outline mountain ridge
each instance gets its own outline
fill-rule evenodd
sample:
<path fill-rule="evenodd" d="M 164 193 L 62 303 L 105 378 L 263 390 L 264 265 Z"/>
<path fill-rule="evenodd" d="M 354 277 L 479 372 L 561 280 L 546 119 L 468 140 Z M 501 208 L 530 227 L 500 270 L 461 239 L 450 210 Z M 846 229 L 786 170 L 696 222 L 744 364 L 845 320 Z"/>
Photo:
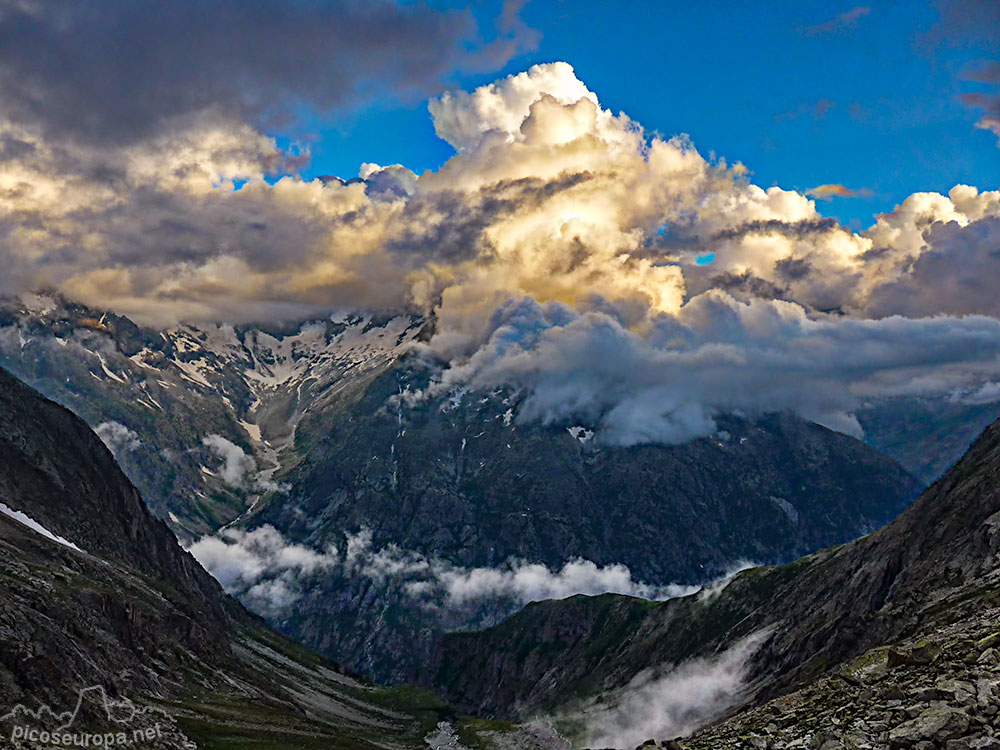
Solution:
<path fill-rule="evenodd" d="M 476 633 L 450 634 L 443 639 L 435 666 L 425 681 L 459 701 L 459 708 L 491 716 L 522 718 L 604 691 L 622 687 L 643 669 L 717 652 L 754 633 L 769 629 L 773 631 L 747 662 L 747 691 L 758 702 L 807 684 L 870 649 L 966 618 L 1000 603 L 1000 520 L 1000 421 L 986 429 L 963 458 L 894 521 L 863 538 L 816 553 L 785 566 L 753 569 L 738 574 L 712 597 L 694 596 L 658 604 L 609 595 L 535 604 L 496 627 Z M 596 633 L 612 646 L 597 648 Z"/>

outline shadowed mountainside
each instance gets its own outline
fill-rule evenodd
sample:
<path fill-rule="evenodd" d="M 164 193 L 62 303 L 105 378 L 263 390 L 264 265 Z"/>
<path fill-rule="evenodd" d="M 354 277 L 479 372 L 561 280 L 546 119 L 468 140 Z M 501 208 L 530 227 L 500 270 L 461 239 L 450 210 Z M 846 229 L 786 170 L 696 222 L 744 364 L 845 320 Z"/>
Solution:
<path fill-rule="evenodd" d="M 1000 423 L 994 423 L 980 437 L 961 460 L 893 522 L 864 538 L 816 553 L 785 566 L 751 569 L 736 576 L 721 592 L 658 603 L 611 595 L 537 603 L 489 631 L 447 635 L 426 683 L 435 685 L 463 709 L 494 716 L 523 717 L 624 685 L 643 669 L 714 653 L 757 631 L 770 634 L 748 663 L 749 692 L 760 701 L 811 680 L 864 651 L 969 616 L 1000 602 L 997 584 L 1000 573 Z"/>

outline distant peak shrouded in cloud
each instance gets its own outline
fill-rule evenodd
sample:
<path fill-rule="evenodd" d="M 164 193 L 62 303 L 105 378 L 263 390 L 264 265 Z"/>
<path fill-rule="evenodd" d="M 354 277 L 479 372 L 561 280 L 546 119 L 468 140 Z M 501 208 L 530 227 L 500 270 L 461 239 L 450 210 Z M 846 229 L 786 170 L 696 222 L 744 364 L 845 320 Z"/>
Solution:
<path fill-rule="evenodd" d="M 263 179 L 286 158 L 275 142 L 249 124 L 223 128 L 210 123 L 112 146 L 62 141 L 10 122 L 0 128 L 0 226 L 5 267 L 0 293 L 53 288 L 70 298 L 113 309 L 155 326 L 184 319 L 240 322 L 320 316 L 332 308 L 415 312 L 434 317 L 434 336 L 414 346 L 436 373 L 429 389 L 400 397 L 410 402 L 456 389 L 513 386 L 523 394 L 514 420 L 593 429 L 596 444 L 675 443 L 713 434 L 719 413 L 789 410 L 838 430 L 861 434 L 853 412 L 869 399 L 905 394 L 962 398 L 1000 380 L 1000 269 L 995 258 L 1000 193 L 959 184 L 947 194 L 915 193 L 864 232 L 853 232 L 819 213 L 816 199 L 797 191 L 753 185 L 743 164 L 704 158 L 688 138 L 651 135 L 625 114 L 608 111 L 566 62 L 539 65 L 468 92 L 446 92 L 428 104 L 435 129 L 456 151 L 441 167 L 416 175 L 404 165 L 365 164 L 358 180 Z M 820 186 L 814 197 L 846 193 L 842 186 Z M 237 452 L 217 442 L 209 448 L 235 458 Z"/>

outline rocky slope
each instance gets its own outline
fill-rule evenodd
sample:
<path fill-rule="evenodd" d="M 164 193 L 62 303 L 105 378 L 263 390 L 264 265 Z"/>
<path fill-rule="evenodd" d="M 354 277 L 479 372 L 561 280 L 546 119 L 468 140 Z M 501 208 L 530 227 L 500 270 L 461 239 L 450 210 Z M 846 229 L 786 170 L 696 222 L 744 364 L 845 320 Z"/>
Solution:
<path fill-rule="evenodd" d="M 28 747 L 12 740 L 16 726 L 50 731 L 67 720 L 55 714 L 80 708 L 72 719 L 72 731 L 112 732 L 159 728 L 157 747 L 251 748 L 256 747 L 426 748 L 425 738 L 441 720 L 450 718 L 462 727 L 443 703 L 417 690 L 378 688 L 350 677 L 330 663 L 272 631 L 228 596 L 179 544 L 164 523 L 154 518 L 100 441 L 82 421 L 0 370 L 0 653 L 0 721 L 4 747 Z"/>
<path fill-rule="evenodd" d="M 892 523 L 862 539 L 817 553 L 787 566 L 755 569 L 739 574 L 723 590 L 662 603 L 608 596 L 536 604 L 489 631 L 448 635 L 441 648 L 436 672 L 429 681 L 470 709 L 489 715 L 522 717 L 625 686 L 643 670 L 721 652 L 754 633 L 763 640 L 745 665 L 745 698 L 764 701 L 821 677 L 871 649 L 927 634 L 953 624 L 971 635 L 954 637 L 964 648 L 990 626 L 989 610 L 1000 602 L 1000 533 L 1000 422 L 987 429 L 965 456 Z"/>
<path fill-rule="evenodd" d="M 1000 633 L 1000 610 L 987 609 L 891 646 L 875 648 L 806 687 L 734 715 L 686 739 L 662 740 L 658 745 L 673 750 L 715 750 L 722 747 L 738 750 L 788 750 L 799 748 L 890 750 L 913 748 L 920 750 L 995 750 L 1000 747 Z"/>

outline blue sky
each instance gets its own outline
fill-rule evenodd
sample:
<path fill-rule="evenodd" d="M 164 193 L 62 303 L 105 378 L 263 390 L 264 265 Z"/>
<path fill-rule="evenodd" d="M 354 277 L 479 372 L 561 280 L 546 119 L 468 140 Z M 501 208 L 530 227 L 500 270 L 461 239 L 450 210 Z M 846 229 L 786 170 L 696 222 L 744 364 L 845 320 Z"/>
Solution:
<path fill-rule="evenodd" d="M 889 210 L 910 193 L 923 190 L 945 191 L 960 182 L 987 188 L 1000 187 L 1000 154 L 994 134 L 973 127 L 978 113 L 957 100 L 960 93 L 977 90 L 962 74 L 981 60 L 995 58 L 997 51 L 971 43 L 956 45 L 944 40 L 935 6 L 918 1 L 860 4 L 849 2 L 631 2 L 627 3 L 534 1 L 522 10 L 522 19 L 541 34 L 536 49 L 511 60 L 502 70 L 452 75 L 454 87 L 469 89 L 540 62 L 566 60 L 608 109 L 625 112 L 649 130 L 668 136 L 686 132 L 701 152 L 745 163 L 757 184 L 805 190 L 821 184 L 838 183 L 864 194 L 822 203 L 822 211 L 858 228 L 869 225 L 873 214 Z M 436 167 L 451 155 L 450 147 L 436 138 L 424 101 L 401 102 L 384 101 L 346 116 L 311 123 L 313 161 L 306 174 L 356 175 L 361 162 L 401 163 L 417 171 Z M 499 11 L 497 3 L 480 3 L 473 10 L 485 30 Z"/>

